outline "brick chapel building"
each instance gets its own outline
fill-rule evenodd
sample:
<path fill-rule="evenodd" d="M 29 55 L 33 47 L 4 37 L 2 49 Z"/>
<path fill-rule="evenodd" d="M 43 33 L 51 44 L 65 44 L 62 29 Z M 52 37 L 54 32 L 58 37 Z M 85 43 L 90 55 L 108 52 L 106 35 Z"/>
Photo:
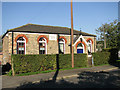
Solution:
<path fill-rule="evenodd" d="M 2 38 L 3 44 L 3 60 L 2 64 L 10 63 L 11 61 L 11 54 L 70 54 L 71 52 L 71 37 L 70 28 L 65 27 L 51 26 L 40 25 L 32 24 L 27 24 L 22 26 L 8 30 L 7 31 L 3 36 Z M 74 53 L 84 53 L 91 54 L 92 52 L 96 52 L 96 35 L 94 35 L 79 31 L 75 30 L 73 31 L 74 37 Z"/>

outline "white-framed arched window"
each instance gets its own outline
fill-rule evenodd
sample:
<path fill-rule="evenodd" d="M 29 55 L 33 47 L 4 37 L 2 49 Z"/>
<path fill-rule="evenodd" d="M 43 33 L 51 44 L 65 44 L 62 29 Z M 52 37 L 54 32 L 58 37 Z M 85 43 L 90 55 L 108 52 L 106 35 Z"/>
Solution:
<path fill-rule="evenodd" d="M 19 37 L 17 40 L 17 54 L 26 54 L 26 39 L 23 37 Z"/>
<path fill-rule="evenodd" d="M 39 40 L 39 54 L 47 54 L 47 43 L 45 38 L 43 37 L 42 36 Z"/>
<path fill-rule="evenodd" d="M 62 37 L 59 41 L 59 54 L 64 54 L 65 52 L 65 41 Z"/>
<path fill-rule="evenodd" d="M 81 43 L 80 42 L 77 46 L 77 53 L 84 53 L 84 45 Z"/>
<path fill-rule="evenodd" d="M 91 54 L 92 52 L 92 41 L 90 40 L 87 41 L 88 45 L 88 54 Z"/>

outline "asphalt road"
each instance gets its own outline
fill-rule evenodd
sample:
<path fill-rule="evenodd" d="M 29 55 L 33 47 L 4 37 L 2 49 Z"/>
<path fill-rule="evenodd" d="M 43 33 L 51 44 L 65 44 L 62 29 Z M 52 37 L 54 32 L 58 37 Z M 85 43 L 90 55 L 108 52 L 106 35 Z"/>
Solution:
<path fill-rule="evenodd" d="M 2 89 L 2 69 L 0 64 L 0 90 Z"/>
<path fill-rule="evenodd" d="M 20 85 L 22 86 L 18 86 L 17 89 L 24 88 L 120 88 L 120 69 L 115 70 L 102 72 L 90 72 L 88 71 L 79 73 L 78 76 L 71 77 L 58 80 L 53 79 L 55 80 L 44 81 L 40 81 L 39 83 L 34 83 L 28 82 L 30 83 L 24 83 Z"/>

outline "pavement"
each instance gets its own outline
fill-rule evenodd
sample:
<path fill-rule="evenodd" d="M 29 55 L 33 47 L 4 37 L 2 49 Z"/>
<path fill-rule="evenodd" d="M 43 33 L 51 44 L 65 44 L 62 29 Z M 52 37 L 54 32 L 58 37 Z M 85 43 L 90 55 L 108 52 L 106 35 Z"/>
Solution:
<path fill-rule="evenodd" d="M 25 83 L 30 82 L 35 83 L 45 80 L 58 80 L 71 77 L 75 77 L 79 75 L 78 74 L 85 71 L 94 72 L 106 71 L 115 70 L 119 68 L 111 65 L 106 65 L 104 66 L 97 66 L 89 68 L 72 69 L 70 70 L 59 71 L 47 73 L 42 73 L 33 75 L 23 76 L 8 76 L 2 75 L 2 88 L 15 88 L 19 86 L 24 84 Z"/>

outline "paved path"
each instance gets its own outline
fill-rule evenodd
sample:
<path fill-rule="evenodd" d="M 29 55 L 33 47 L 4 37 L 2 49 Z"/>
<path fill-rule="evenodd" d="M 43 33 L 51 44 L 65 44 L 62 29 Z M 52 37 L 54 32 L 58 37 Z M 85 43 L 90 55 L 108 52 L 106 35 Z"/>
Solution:
<path fill-rule="evenodd" d="M 25 76 L 13 76 L 15 77 L 11 76 L 2 76 L 2 88 L 15 88 L 23 84 L 23 83 L 32 82 L 34 83 L 39 82 L 43 80 L 51 80 L 56 79 L 54 80 L 58 79 L 70 77 L 74 77 L 75 76 L 79 73 L 85 71 L 95 72 L 104 71 L 115 69 L 116 69 L 118 68 L 113 66 L 107 65 L 105 66 L 100 66 L 88 68 L 84 68 L 76 69 L 68 70 L 60 71 L 56 72 L 58 71 L 55 72 L 45 73 L 33 75 Z"/>

